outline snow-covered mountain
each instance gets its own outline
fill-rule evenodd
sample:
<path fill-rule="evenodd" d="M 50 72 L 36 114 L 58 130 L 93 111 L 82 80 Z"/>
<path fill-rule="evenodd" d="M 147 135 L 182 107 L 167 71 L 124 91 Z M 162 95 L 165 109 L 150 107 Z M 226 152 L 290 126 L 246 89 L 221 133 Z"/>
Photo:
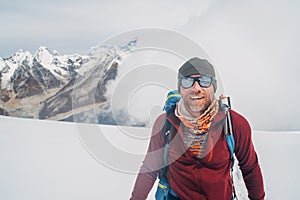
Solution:
<path fill-rule="evenodd" d="M 74 121 L 73 113 L 80 114 L 81 119 L 76 119 L 85 122 L 97 123 L 97 120 L 86 119 L 83 113 L 88 111 L 96 105 L 100 106 L 105 104 L 106 100 L 104 96 L 107 82 L 116 78 L 119 64 L 122 61 L 121 56 L 127 53 L 135 47 L 137 42 L 137 38 L 135 38 L 122 46 L 98 46 L 94 47 L 85 55 L 74 54 L 68 55 L 61 55 L 55 50 L 51 51 L 46 47 L 40 47 L 33 55 L 28 51 L 19 50 L 15 54 L 8 58 L 0 58 L 0 114 L 18 117 L 63 120 Z"/>
<path fill-rule="evenodd" d="M 40 47 L 33 56 L 29 51 L 18 50 L 13 56 L 4 59 L 0 57 L 0 72 L 2 77 L 1 88 L 4 89 L 13 89 L 14 81 L 18 81 L 18 76 L 23 73 L 29 73 L 37 79 L 40 79 L 38 83 L 43 83 L 43 75 L 45 75 L 45 71 L 49 72 L 59 81 L 64 83 L 68 82 L 71 78 L 76 76 L 76 71 L 85 63 L 89 61 L 89 56 L 86 55 L 82 56 L 77 54 L 69 55 L 61 55 L 56 51 L 51 51 L 45 47 Z M 37 73 L 41 71 L 41 74 Z"/>

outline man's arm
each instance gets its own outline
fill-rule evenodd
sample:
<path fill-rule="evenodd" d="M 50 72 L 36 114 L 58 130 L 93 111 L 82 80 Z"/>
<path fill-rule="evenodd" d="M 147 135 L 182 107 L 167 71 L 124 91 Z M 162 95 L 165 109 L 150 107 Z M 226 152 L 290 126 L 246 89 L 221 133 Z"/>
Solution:
<path fill-rule="evenodd" d="M 136 180 L 130 200 L 145 200 L 147 197 L 150 191 L 151 190 L 156 179 L 159 171 L 162 167 L 163 165 L 163 154 L 164 138 L 161 133 L 161 130 L 164 124 L 165 119 L 166 115 L 161 115 L 155 122 L 153 126 L 152 133 L 147 153 L 144 160 Z"/>
<path fill-rule="evenodd" d="M 252 141 L 252 137 L 251 128 L 248 122 L 245 118 L 233 111 L 231 111 L 232 120 L 235 142 L 236 146 L 235 149 L 235 154 L 239 162 L 239 164 L 248 193 L 248 197 L 252 200 L 263 200 L 265 196 L 263 181 L 263 179 L 257 155 Z"/>

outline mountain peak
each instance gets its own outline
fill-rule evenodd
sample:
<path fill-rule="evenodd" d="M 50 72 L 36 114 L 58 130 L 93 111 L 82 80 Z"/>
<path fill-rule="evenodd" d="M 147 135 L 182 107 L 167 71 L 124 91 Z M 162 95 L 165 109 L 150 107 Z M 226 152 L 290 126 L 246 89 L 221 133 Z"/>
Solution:
<path fill-rule="evenodd" d="M 29 51 L 24 51 L 21 49 L 19 49 L 14 55 L 9 58 L 13 63 L 20 63 L 27 59 L 29 59 L 33 56 L 32 55 Z"/>
<path fill-rule="evenodd" d="M 52 60 L 54 56 L 55 57 L 57 55 L 57 51 L 54 52 L 56 53 L 54 53 L 47 48 L 48 47 L 42 46 L 40 47 L 39 48 L 34 55 L 34 57 L 38 62 L 42 62 L 44 60 Z"/>
<path fill-rule="evenodd" d="M 52 50 L 54 51 L 49 50 L 49 48 L 45 46 L 40 46 L 39 48 L 34 55 L 35 57 L 42 54 L 51 54 L 53 56 L 58 56 L 59 54 L 60 53 L 56 50 Z"/>
<path fill-rule="evenodd" d="M 49 49 L 45 46 L 40 46 L 38 50 L 36 51 L 49 51 Z"/>

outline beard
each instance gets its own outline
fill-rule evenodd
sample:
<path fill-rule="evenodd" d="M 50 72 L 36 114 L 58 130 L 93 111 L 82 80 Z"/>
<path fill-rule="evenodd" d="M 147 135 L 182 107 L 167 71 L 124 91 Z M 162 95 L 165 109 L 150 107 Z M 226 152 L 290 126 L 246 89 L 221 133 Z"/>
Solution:
<path fill-rule="evenodd" d="M 211 93 L 204 94 L 200 94 L 191 93 L 187 94 L 182 97 L 184 105 L 187 111 L 194 117 L 199 117 L 212 103 L 214 99 L 214 95 L 209 94 Z"/>

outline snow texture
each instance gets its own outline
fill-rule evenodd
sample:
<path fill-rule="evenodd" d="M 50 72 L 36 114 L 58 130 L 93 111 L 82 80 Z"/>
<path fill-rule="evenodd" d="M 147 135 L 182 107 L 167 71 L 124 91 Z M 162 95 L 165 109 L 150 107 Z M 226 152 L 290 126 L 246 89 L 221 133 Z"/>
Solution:
<path fill-rule="evenodd" d="M 143 128 L 92 125 L 28 119 L 22 119 L 0 116 L 0 178 L 0 189 L 1 199 L 12 200 L 36 200 L 40 199 L 47 200 L 79 200 L 86 199 L 90 200 L 103 199 L 129 199 L 135 179 L 137 173 L 125 173 L 114 167 L 110 167 L 91 151 L 91 145 L 100 146 L 104 144 L 99 141 L 85 140 L 92 135 L 92 130 L 98 130 L 97 135 L 104 135 L 107 143 L 111 144 L 125 152 L 140 154 L 142 159 L 148 143 L 149 129 Z M 300 137 L 300 132 L 271 132 L 253 131 L 253 138 L 262 168 L 265 183 L 266 199 L 278 200 L 285 199 L 298 199 L 298 187 L 300 160 L 295 154 L 299 149 Z M 115 161 L 131 163 L 137 171 L 142 161 L 137 159 L 133 164 L 127 157 L 121 158 L 105 150 L 102 154 L 109 155 Z M 241 193 L 239 199 L 246 199 L 246 195 L 241 187 L 240 182 L 236 181 L 237 192 Z M 146 137 L 140 140 L 125 133 L 139 132 Z M 154 199 L 155 184 L 148 199 Z M 240 180 L 240 176 L 235 173 L 235 178 Z"/>

